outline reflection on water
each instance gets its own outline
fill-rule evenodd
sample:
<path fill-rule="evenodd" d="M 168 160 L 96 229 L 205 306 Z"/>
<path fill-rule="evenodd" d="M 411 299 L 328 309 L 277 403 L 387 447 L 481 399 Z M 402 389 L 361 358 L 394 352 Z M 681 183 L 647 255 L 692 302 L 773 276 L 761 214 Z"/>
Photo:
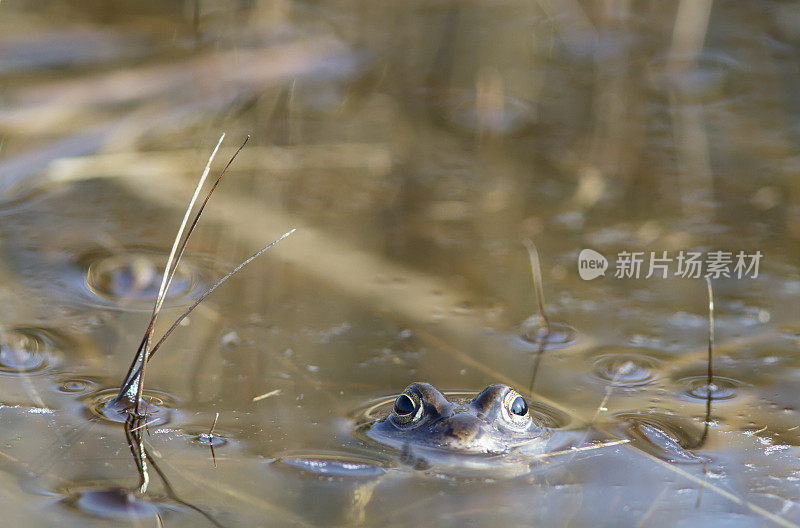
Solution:
<path fill-rule="evenodd" d="M 162 272 L 166 259 L 153 259 L 151 255 L 143 254 L 132 254 L 124 252 L 90 263 L 86 272 L 86 283 L 90 291 L 99 298 L 118 303 L 134 300 L 150 304 L 157 295 L 162 276 Z M 198 273 L 192 270 L 185 260 L 182 267 L 175 274 L 170 286 L 171 297 L 188 296 L 197 280 L 192 277 Z"/>
<path fill-rule="evenodd" d="M 386 463 L 379 460 L 375 460 L 331 453 L 309 453 L 307 454 L 287 454 L 276 459 L 275 464 L 291 470 L 318 476 L 322 478 L 349 479 L 368 479 L 383 476 L 386 471 Z"/>
<path fill-rule="evenodd" d="M 713 400 L 728 399 L 733 398 L 736 394 L 735 387 L 740 383 L 735 380 L 719 376 L 715 376 L 711 385 L 708 384 L 707 377 L 697 376 L 679 379 L 677 383 L 686 386 L 685 394 L 695 399 L 704 400 L 710 396 Z"/>
<path fill-rule="evenodd" d="M 39 328 L 12 328 L 10 329 L 0 330 L 0 372 L 11 373 L 29 373 L 45 369 L 56 361 L 59 345 L 59 339 L 58 334 Z"/>
<path fill-rule="evenodd" d="M 79 510 L 101 518 L 123 520 L 148 520 L 163 515 L 162 508 L 156 503 L 144 496 L 124 488 L 112 488 L 107 489 L 89 490 L 73 492 L 63 503 Z"/>
<path fill-rule="evenodd" d="M 595 358 L 593 375 L 602 383 L 618 387 L 636 387 L 646 385 L 653 381 L 657 376 L 656 370 L 660 365 L 658 361 L 653 358 L 643 355 L 624 353 L 617 353 L 605 354 Z"/>
<path fill-rule="evenodd" d="M 708 1 L 479 3 L 471 2 L 138 2 L 112 8 L 100 2 L 52 1 L 46 13 L 27 0 L 2 1 L 0 11 L 0 302 L 3 306 L 0 336 L 0 501 L 14 525 L 106 526 L 109 520 L 189 526 L 219 521 L 223 525 L 329 526 L 516 525 L 625 525 L 737 523 L 750 526 L 800 524 L 797 469 L 800 310 L 798 160 L 800 8 L 792 2 L 724 3 Z M 470 394 L 494 382 L 535 389 L 530 405 L 574 436 L 570 445 L 585 447 L 506 478 L 448 476 L 413 468 L 353 433 L 353 413 L 417 380 Z M 177 328 L 147 371 L 152 422 L 139 432 L 168 481 L 140 491 L 122 427 L 106 424 L 126 417 L 105 407 L 139 343 L 168 249 L 194 182 L 222 129 L 232 138 L 253 137 L 206 211 L 159 321 L 166 326 L 223 271 L 291 226 L 299 228 L 291 240 L 221 288 Z M 758 279 L 715 279 L 718 375 L 711 388 L 705 379 L 706 294 L 703 282 L 680 278 L 620 279 L 613 276 L 614 256 L 624 251 L 716 251 L 763 253 Z M 529 267 L 521 241 L 529 237 L 538 245 L 552 329 L 544 348 Z M 604 275 L 584 282 L 576 271 L 577 254 L 590 247 L 613 262 Z"/>
<path fill-rule="evenodd" d="M 616 415 L 616 419 L 627 424 L 626 432 L 635 446 L 658 457 L 671 462 L 701 462 L 701 458 L 690 451 L 703 446 L 704 437 L 701 428 L 697 428 L 692 424 L 673 417 L 647 413 L 620 413 Z"/>
<path fill-rule="evenodd" d="M 89 379 L 73 378 L 66 378 L 61 380 L 57 380 L 56 390 L 69 394 L 84 393 L 95 387 L 97 382 Z"/>
<path fill-rule="evenodd" d="M 115 403 L 114 401 L 120 389 L 106 389 L 88 396 L 84 400 L 88 416 L 102 419 L 108 422 L 124 423 L 130 415 L 130 410 L 125 400 Z M 144 422 L 149 426 L 157 427 L 170 422 L 171 414 L 170 407 L 175 408 L 175 403 L 171 397 L 163 393 L 147 390 L 143 393 L 143 408 L 147 418 Z"/>
<path fill-rule="evenodd" d="M 545 329 L 537 316 L 533 316 L 525 320 L 521 326 L 521 338 L 534 346 L 542 345 L 547 350 L 564 347 L 574 343 L 579 333 L 573 328 L 567 324 L 556 322 L 550 322 Z"/>

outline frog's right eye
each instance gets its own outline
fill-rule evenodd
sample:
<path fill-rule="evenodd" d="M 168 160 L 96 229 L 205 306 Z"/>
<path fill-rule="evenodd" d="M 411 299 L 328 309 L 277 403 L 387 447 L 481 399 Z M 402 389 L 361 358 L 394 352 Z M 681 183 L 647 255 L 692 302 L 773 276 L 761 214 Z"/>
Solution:
<path fill-rule="evenodd" d="M 396 400 L 394 406 L 394 411 L 399 415 L 409 415 L 413 414 L 416 409 L 416 405 L 412 398 L 406 394 L 401 394 Z"/>
<path fill-rule="evenodd" d="M 412 391 L 408 391 L 398 396 L 394 404 L 394 421 L 400 425 L 406 425 L 419 419 L 422 415 L 422 405 L 419 395 Z"/>

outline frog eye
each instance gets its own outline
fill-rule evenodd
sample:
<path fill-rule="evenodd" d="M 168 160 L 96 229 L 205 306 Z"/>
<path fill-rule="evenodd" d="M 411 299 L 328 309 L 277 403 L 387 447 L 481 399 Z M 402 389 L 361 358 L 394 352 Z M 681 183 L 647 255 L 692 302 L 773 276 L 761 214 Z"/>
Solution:
<path fill-rule="evenodd" d="M 414 402 L 411 397 L 406 394 L 401 394 L 396 400 L 394 406 L 394 412 L 399 415 L 410 415 L 416 410 L 416 406 Z"/>
<path fill-rule="evenodd" d="M 509 392 L 505 395 L 503 403 L 504 416 L 507 420 L 516 425 L 523 426 L 530 422 L 531 418 L 530 418 L 528 405 L 525 399 L 520 394 L 513 390 L 509 390 Z"/>
<path fill-rule="evenodd" d="M 522 416 L 526 415 L 528 411 L 528 407 L 525 399 L 521 396 L 517 395 L 512 401 L 509 407 L 509 412 L 515 415 Z"/>
<path fill-rule="evenodd" d="M 410 391 L 399 395 L 395 401 L 393 410 L 394 412 L 393 416 L 395 422 L 401 425 L 405 425 L 415 421 L 421 417 L 423 408 L 419 397 L 415 392 Z"/>

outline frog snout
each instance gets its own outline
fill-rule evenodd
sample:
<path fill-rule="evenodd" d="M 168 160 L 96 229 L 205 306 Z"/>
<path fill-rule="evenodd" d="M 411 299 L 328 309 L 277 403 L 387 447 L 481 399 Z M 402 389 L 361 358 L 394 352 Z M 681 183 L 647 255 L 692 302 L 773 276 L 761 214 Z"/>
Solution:
<path fill-rule="evenodd" d="M 442 436 L 449 439 L 447 447 L 465 452 L 489 454 L 507 452 L 507 446 L 492 433 L 491 427 L 482 420 L 469 413 L 455 414 L 440 425 Z"/>
<path fill-rule="evenodd" d="M 447 433 L 465 444 L 469 443 L 478 437 L 482 431 L 482 426 L 480 421 L 474 416 L 467 414 L 459 414 L 452 417 L 448 421 L 448 429 Z"/>

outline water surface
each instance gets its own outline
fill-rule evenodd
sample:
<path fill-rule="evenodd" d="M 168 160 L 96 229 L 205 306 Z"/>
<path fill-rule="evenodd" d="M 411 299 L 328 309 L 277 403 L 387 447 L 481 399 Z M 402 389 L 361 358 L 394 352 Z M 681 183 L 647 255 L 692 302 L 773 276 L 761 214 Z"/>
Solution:
<path fill-rule="evenodd" d="M 22 526 L 105 526 L 116 523 L 168 525 L 385 526 L 598 526 L 796 525 L 800 523 L 797 390 L 800 362 L 798 149 L 800 10 L 793 3 L 665 2 L 403 2 L 141 2 L 110 7 L 102 3 L 54 1 L 45 9 L 33 2 L 4 0 L 0 6 L 0 482 L 6 522 Z M 575 430 L 616 444 L 578 452 L 520 474 L 464 478 L 404 463 L 402 456 L 366 443 L 353 430 L 356 411 L 419 380 L 449 391 L 476 392 L 501 381 L 525 392 L 538 357 L 533 399 L 566 414 Z M 160 318 L 161 329 L 234 264 L 293 226 L 299 230 L 210 297 L 173 335 L 148 368 L 148 396 L 161 415 L 139 436 L 169 485 L 151 468 L 145 494 L 121 425 L 95 412 L 119 384 L 147 324 L 151 298 L 192 188 L 222 130 L 228 135 L 214 166 L 217 172 L 247 134 L 253 136 L 203 217 Z M 717 357 L 710 418 L 706 420 L 707 298 L 702 278 L 615 278 L 618 253 L 762 252 L 758 278 L 715 277 Z M 536 311 L 525 238 L 538 244 L 549 318 L 576 331 L 540 354 L 521 327 Z M 588 247 L 611 260 L 605 278 L 580 280 L 576 256 Z"/>

